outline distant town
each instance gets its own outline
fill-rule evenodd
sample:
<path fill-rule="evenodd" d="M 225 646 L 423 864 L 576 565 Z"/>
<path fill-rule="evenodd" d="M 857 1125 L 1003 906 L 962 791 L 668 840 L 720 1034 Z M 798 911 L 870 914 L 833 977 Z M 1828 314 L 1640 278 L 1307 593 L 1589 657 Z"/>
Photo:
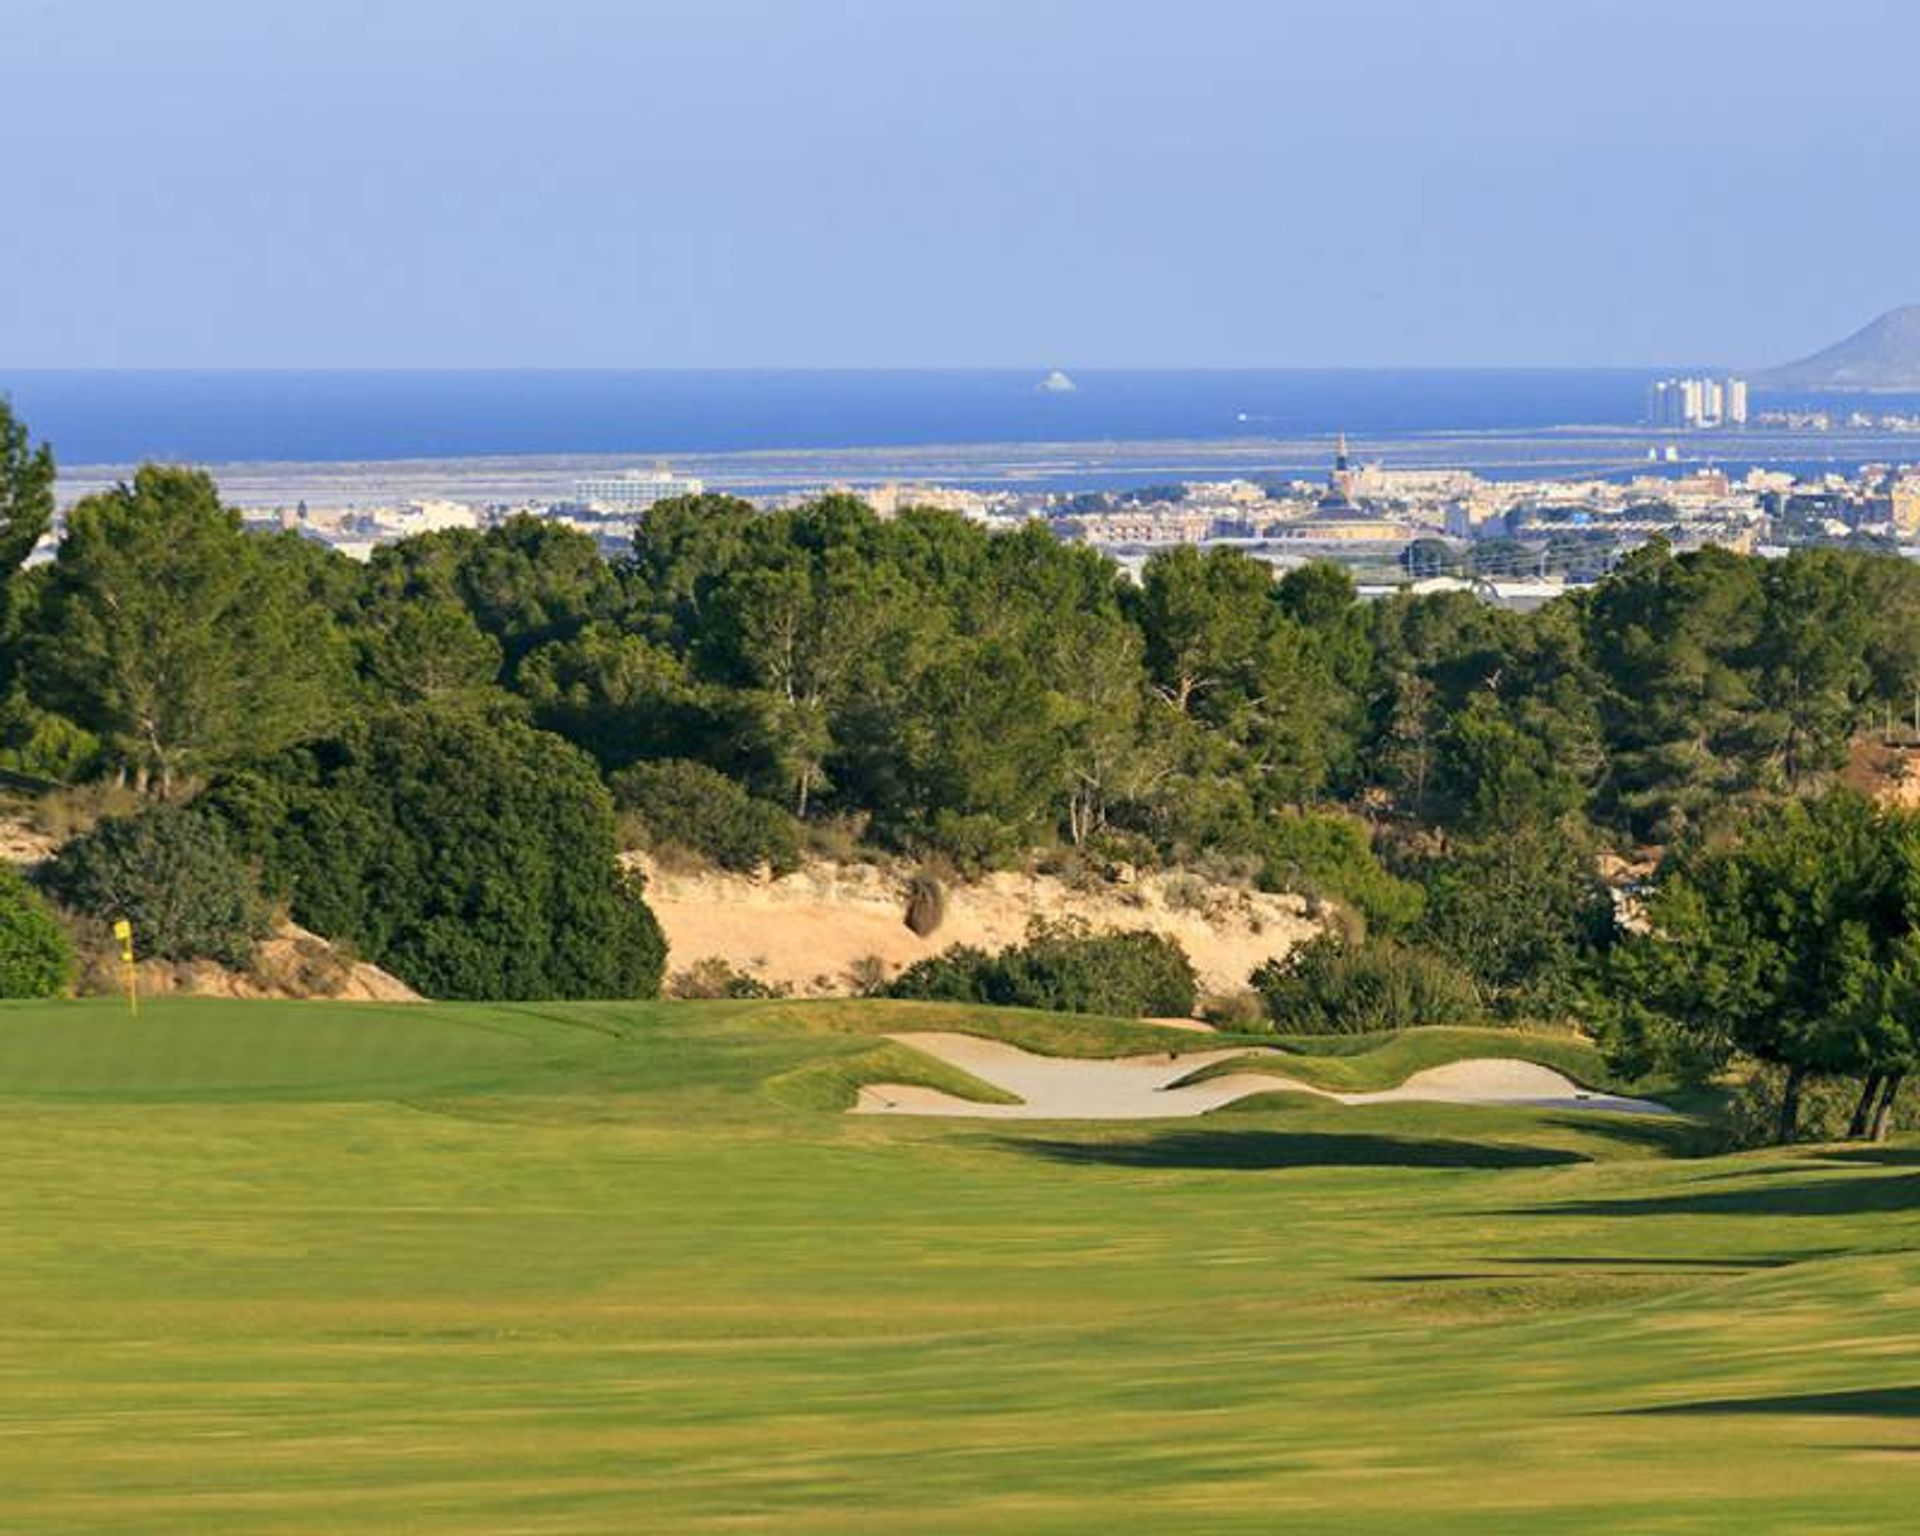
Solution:
<path fill-rule="evenodd" d="M 823 484 L 749 498 L 770 510 L 836 491 L 856 495 L 885 517 L 912 506 L 943 509 L 1000 530 L 1042 520 L 1063 540 L 1097 547 L 1134 572 L 1158 549 L 1179 545 L 1232 545 L 1283 570 L 1316 559 L 1348 566 L 1364 591 L 1457 585 L 1509 606 L 1534 606 L 1568 587 L 1597 581 L 1624 553 L 1657 536 L 1683 549 L 1711 544 L 1764 555 L 1807 544 L 1864 542 L 1920 555 L 1920 464 L 1878 461 L 1817 474 L 1756 467 L 1739 474 L 1679 458 L 1674 444 L 1650 449 L 1641 472 L 1572 478 L 1488 478 L 1466 469 L 1392 467 L 1339 437 L 1327 445 L 1327 467 L 1319 477 L 1243 475 L 1101 490 L 982 488 L 901 481 Z M 449 529 L 479 530 L 521 514 L 548 519 L 591 535 L 610 555 L 625 551 L 649 509 L 664 499 L 704 494 L 705 481 L 663 465 L 580 475 L 566 495 L 476 502 L 428 496 L 330 506 L 241 504 L 248 524 L 294 531 L 362 561 L 382 544 Z M 1745 412 L 1745 392 L 1737 380 L 1675 380 L 1656 385 L 1648 406 L 1704 432 Z"/>
<path fill-rule="evenodd" d="M 1345 436 L 1192 442 L 986 444 L 721 455 L 637 468 L 618 459 L 512 458 L 212 466 L 225 496 L 249 525 L 291 531 L 363 562 L 381 546 L 422 534 L 489 528 L 516 516 L 538 517 L 588 534 L 611 557 L 626 552 L 651 509 L 666 499 L 725 493 L 772 511 L 836 493 L 857 496 L 885 518 L 914 506 L 944 510 L 1001 531 L 1041 521 L 1061 540 L 1100 549 L 1135 576 L 1157 550 L 1186 545 L 1235 547 L 1281 571 L 1318 559 L 1347 567 L 1363 594 L 1461 587 L 1503 606 L 1526 608 L 1601 578 L 1629 551 L 1657 537 L 1681 549 L 1713 545 L 1766 556 L 1820 543 L 1862 545 L 1920 558 L 1920 463 L 1902 456 L 1904 434 L 1920 433 L 1920 415 L 1783 400 L 1756 410 L 1747 377 L 1696 372 L 1651 381 L 1639 424 L 1395 437 L 1356 448 Z M 1920 311 L 1897 311 L 1829 353 L 1846 369 L 1916 349 L 1901 338 L 1920 333 Z M 64 501 L 119 478 L 126 470 L 94 465 L 64 484 Z M 1058 370 L 1036 387 L 1057 394 L 1077 387 Z M 62 530 L 58 519 L 35 558 L 49 559 Z"/>

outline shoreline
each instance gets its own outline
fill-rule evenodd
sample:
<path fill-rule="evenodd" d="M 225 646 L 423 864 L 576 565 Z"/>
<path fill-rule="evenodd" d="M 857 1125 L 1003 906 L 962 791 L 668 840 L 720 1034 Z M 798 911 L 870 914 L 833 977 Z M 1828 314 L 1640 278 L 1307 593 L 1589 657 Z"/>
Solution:
<path fill-rule="evenodd" d="M 656 449 L 570 454 L 522 453 L 346 460 L 187 460 L 213 473 L 229 503 L 244 508 L 279 508 L 298 503 L 341 508 L 437 497 L 489 504 L 564 501 L 577 477 L 664 462 L 717 491 L 746 496 L 790 495 L 842 486 L 856 490 L 891 484 L 950 486 L 981 491 L 1069 492 L 1186 479 L 1316 479 L 1324 475 L 1331 438 L 1323 434 L 1220 438 L 1096 439 L 1037 442 L 966 442 L 678 453 Z M 1611 478 L 1689 465 L 1728 468 L 1833 469 L 1881 460 L 1920 462 L 1920 434 L 1871 429 L 1826 431 L 1762 430 L 1681 433 L 1642 427 L 1567 425 L 1547 428 L 1449 429 L 1370 434 L 1357 440 L 1356 456 L 1394 469 L 1471 471 L 1487 479 Z M 63 466 L 56 487 L 61 506 L 130 476 L 133 463 L 94 463 Z M 1679 451 L 1674 461 L 1660 457 L 1670 445 Z"/>

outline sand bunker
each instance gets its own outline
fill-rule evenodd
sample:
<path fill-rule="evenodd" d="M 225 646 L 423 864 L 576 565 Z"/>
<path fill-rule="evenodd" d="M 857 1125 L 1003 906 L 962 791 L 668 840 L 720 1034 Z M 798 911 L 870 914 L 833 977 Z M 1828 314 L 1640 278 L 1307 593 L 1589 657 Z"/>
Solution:
<path fill-rule="evenodd" d="M 1111 1059 L 1062 1058 L 1037 1055 L 1001 1042 L 950 1032 L 901 1033 L 889 1037 L 1020 1097 L 1020 1104 L 981 1104 L 925 1087 L 876 1083 L 862 1087 L 852 1112 L 1010 1119 L 1158 1119 L 1196 1116 L 1259 1092 L 1299 1091 L 1349 1104 L 1416 1101 L 1664 1115 L 1672 1111 L 1653 1101 L 1586 1092 L 1558 1071 L 1521 1060 L 1492 1058 L 1460 1061 L 1414 1074 L 1396 1089 L 1362 1093 L 1336 1093 L 1288 1077 L 1262 1072 L 1233 1073 L 1195 1083 L 1182 1081 L 1214 1063 L 1280 1052 L 1230 1049 Z"/>

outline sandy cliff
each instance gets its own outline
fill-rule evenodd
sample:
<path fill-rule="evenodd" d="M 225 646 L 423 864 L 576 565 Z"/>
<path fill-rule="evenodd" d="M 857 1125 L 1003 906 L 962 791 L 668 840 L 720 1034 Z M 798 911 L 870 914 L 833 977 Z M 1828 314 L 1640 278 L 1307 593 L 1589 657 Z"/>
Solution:
<path fill-rule="evenodd" d="M 1098 929 L 1149 929 L 1178 939 L 1194 962 L 1206 992 L 1243 990 L 1250 970 L 1319 931 L 1300 898 L 1205 885 L 1186 875 L 1148 875 L 1129 882 L 1084 888 L 1045 874 L 1003 873 L 949 888 L 945 920 L 929 938 L 918 937 L 904 925 L 907 871 L 862 864 L 820 863 L 779 879 L 647 867 L 647 898 L 670 940 L 669 970 L 677 973 L 710 956 L 802 996 L 844 995 L 854 988 L 849 974 L 858 963 L 876 956 L 890 974 L 957 943 L 994 950 L 1021 941 L 1031 918 L 1079 919 Z"/>

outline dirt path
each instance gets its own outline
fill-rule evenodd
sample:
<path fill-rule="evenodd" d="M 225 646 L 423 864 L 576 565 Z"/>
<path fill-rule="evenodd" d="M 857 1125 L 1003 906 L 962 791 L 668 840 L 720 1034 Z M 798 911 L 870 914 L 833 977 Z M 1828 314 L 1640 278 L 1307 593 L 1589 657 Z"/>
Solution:
<path fill-rule="evenodd" d="M 1278 1074 L 1242 1071 L 1191 1084 L 1182 1081 L 1214 1063 L 1274 1052 L 1227 1049 L 1113 1059 L 1057 1058 L 1033 1054 L 1001 1042 L 950 1032 L 901 1033 L 889 1037 L 1020 1097 L 1019 1104 L 980 1104 L 925 1087 L 881 1083 L 863 1087 L 851 1112 L 1017 1119 L 1158 1119 L 1196 1116 L 1260 1092 L 1300 1091 L 1346 1104 L 1416 1101 L 1664 1115 L 1672 1112 L 1654 1101 L 1590 1093 L 1553 1069 L 1518 1060 L 1491 1058 L 1462 1061 L 1416 1073 L 1395 1089 L 1361 1093 L 1336 1093 Z"/>

